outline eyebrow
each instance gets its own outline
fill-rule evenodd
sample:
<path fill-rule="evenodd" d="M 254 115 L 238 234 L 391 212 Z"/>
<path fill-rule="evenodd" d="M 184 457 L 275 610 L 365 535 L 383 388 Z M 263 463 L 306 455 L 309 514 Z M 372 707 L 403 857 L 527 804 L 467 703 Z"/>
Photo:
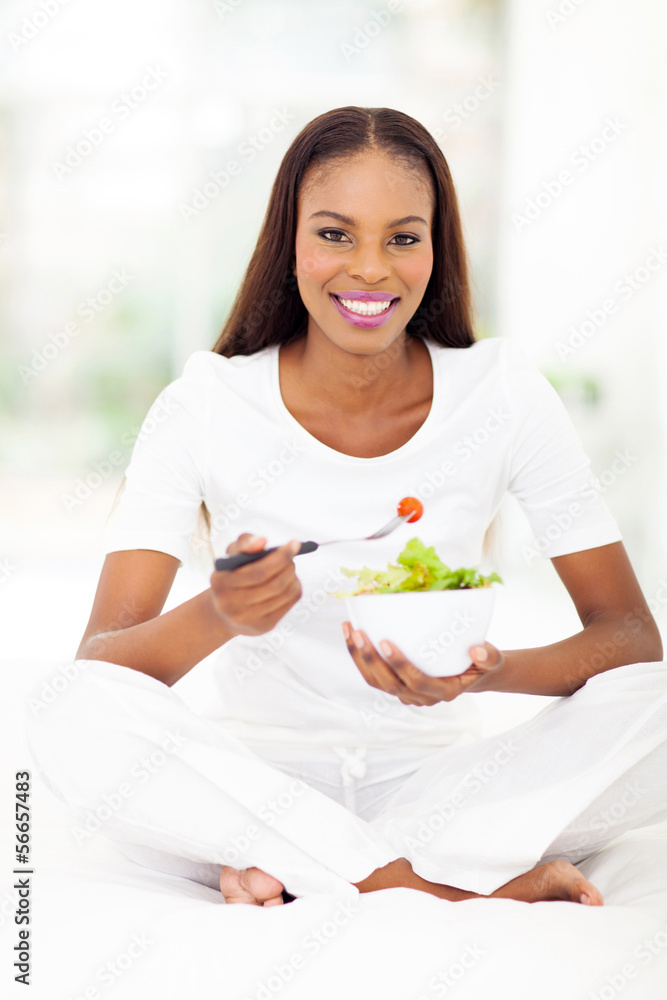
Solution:
<path fill-rule="evenodd" d="M 312 214 L 308 219 L 325 216 L 333 218 L 347 225 L 354 227 L 357 225 L 356 221 L 349 217 L 336 212 L 326 210 L 322 210 Z M 420 222 L 427 226 L 429 225 L 424 218 L 414 215 L 410 215 L 399 219 L 394 220 L 387 224 L 387 228 L 393 228 L 399 226 L 405 225 L 412 222 Z"/>

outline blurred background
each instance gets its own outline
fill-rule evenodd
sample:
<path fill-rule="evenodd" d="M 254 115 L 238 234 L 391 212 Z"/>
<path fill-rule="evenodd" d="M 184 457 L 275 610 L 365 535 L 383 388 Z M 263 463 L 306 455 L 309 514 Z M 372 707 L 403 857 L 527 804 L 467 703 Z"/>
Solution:
<path fill-rule="evenodd" d="M 421 121 L 441 144 L 457 188 L 470 258 L 479 336 L 515 338 L 560 392 L 585 444 L 647 597 L 662 628 L 667 621 L 667 484 L 665 480 L 667 267 L 666 8 L 649 0 L 297 0 L 115 0 L 4 0 L 0 14 L 0 338 L 2 354 L 0 373 L 0 594 L 3 654 L 23 677 L 73 657 L 88 616 L 102 559 L 102 532 L 141 421 L 160 388 L 179 375 L 190 352 L 213 346 L 254 245 L 280 159 L 304 124 L 326 110 L 347 104 L 396 107 Z M 504 647 L 543 645 L 580 629 L 579 619 L 548 558 L 524 554 L 533 539 L 522 516 L 509 499 L 504 508 L 500 570 L 507 580 L 489 639 Z M 207 585 L 197 567 L 181 569 L 169 606 Z"/>

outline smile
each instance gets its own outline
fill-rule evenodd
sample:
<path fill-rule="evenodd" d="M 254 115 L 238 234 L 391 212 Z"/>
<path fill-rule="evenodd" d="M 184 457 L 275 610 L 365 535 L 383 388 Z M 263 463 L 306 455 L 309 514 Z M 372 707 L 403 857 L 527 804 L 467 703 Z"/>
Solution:
<path fill-rule="evenodd" d="M 382 302 L 367 301 L 347 299 L 335 296 L 342 305 L 348 310 L 360 315 L 365 315 L 376 316 L 385 312 L 391 307 L 393 300 Z"/>
<path fill-rule="evenodd" d="M 331 293 L 331 298 L 334 304 L 343 317 L 353 324 L 367 328 L 375 327 L 382 324 L 393 312 L 399 301 L 399 297 L 393 297 L 387 300 L 368 300 L 343 298 Z"/>

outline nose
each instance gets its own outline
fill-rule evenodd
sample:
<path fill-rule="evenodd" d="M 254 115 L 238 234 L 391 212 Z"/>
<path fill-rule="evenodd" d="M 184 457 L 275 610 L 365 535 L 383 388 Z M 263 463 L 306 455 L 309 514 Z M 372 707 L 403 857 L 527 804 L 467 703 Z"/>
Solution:
<path fill-rule="evenodd" d="M 364 281 L 368 284 L 374 284 L 389 276 L 391 272 L 389 265 L 380 249 L 376 247 L 358 245 L 353 256 L 347 263 L 346 270 L 350 278 Z"/>

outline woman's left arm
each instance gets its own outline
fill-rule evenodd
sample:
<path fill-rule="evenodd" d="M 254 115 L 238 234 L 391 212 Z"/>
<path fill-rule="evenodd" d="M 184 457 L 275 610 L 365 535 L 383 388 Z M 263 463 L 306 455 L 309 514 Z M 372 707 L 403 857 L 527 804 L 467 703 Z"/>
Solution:
<path fill-rule="evenodd" d="M 661 637 L 621 541 L 552 558 L 555 568 L 573 600 L 583 626 L 582 631 L 561 641 L 543 647 L 500 651 L 488 642 L 482 647 L 471 647 L 471 666 L 463 673 L 454 677 L 436 678 L 426 675 L 410 662 L 391 644 L 392 653 L 383 659 L 363 634 L 364 646 L 360 649 L 351 634 L 346 635 L 348 649 L 368 684 L 395 695 L 406 704 L 429 705 L 451 700 L 467 691 L 489 691 L 527 693 L 548 696 L 568 696 L 583 686 L 588 678 L 607 670 L 630 663 L 661 661 L 663 657 Z M 476 655 L 481 650 L 486 656 Z"/>
<path fill-rule="evenodd" d="M 663 651 L 660 633 L 642 592 L 623 543 L 619 542 L 552 558 L 552 562 L 571 597 L 583 626 L 582 631 L 556 643 L 532 649 L 508 650 L 501 652 L 504 660 L 501 668 L 484 674 L 477 683 L 470 685 L 467 690 L 515 692 L 559 696 L 572 694 L 594 675 L 621 665 L 663 660 Z M 494 659 L 494 647 L 488 646 L 488 659 Z"/>

